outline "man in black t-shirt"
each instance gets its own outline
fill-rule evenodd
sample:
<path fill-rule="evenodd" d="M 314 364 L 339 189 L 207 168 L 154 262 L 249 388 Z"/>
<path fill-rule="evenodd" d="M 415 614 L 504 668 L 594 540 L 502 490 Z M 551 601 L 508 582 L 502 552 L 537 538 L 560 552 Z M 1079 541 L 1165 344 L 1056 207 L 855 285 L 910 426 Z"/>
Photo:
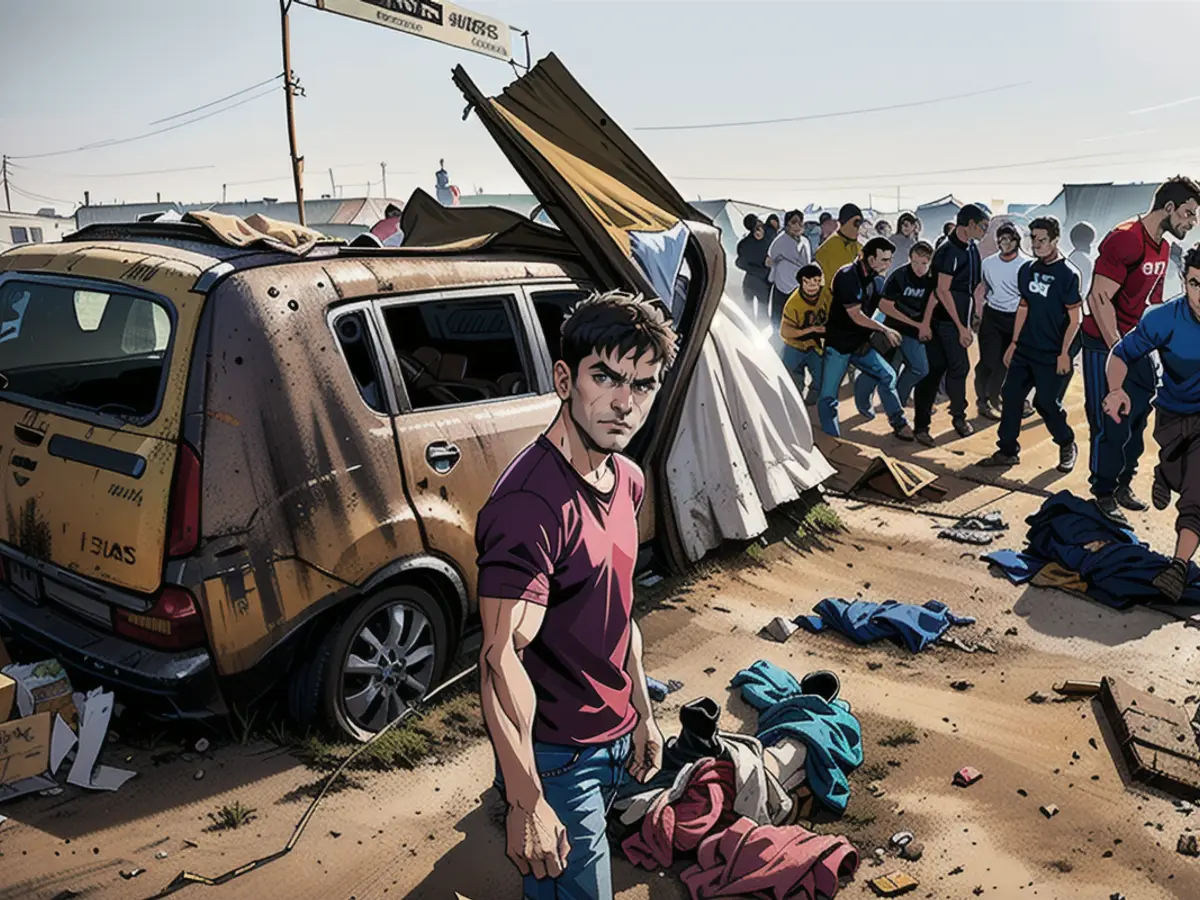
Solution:
<path fill-rule="evenodd" d="M 822 431 L 833 436 L 841 436 L 838 415 L 838 389 L 850 364 L 878 383 L 883 403 L 895 436 L 901 440 L 911 441 L 913 437 L 896 390 L 896 373 L 869 341 L 874 333 L 882 333 L 891 347 L 899 347 L 903 339 L 895 329 L 870 317 L 870 312 L 875 306 L 876 278 L 883 275 L 890 266 L 894 246 L 888 239 L 877 237 L 868 241 L 858 259 L 837 271 L 832 282 L 832 300 L 826 324 L 824 360 L 818 410 Z"/>
<path fill-rule="evenodd" d="M 970 327 L 974 292 L 981 278 L 981 257 L 976 242 L 986 234 L 989 222 L 987 214 L 978 206 L 969 204 L 959 210 L 956 227 L 934 253 L 932 268 L 936 281 L 935 298 L 937 304 L 932 317 L 932 336 L 926 347 L 930 371 L 915 389 L 916 440 L 929 447 L 935 444 L 930 432 L 932 410 L 943 375 L 945 379 L 953 426 L 960 438 L 974 434 L 974 428 L 966 418 L 966 381 L 971 369 L 967 352 L 974 338 Z"/>
<path fill-rule="evenodd" d="M 932 336 L 931 319 L 934 309 L 933 294 L 935 282 L 929 271 L 934 248 L 925 241 L 918 241 L 909 249 L 909 262 L 892 270 L 883 288 L 879 309 L 885 315 L 884 324 L 896 330 L 902 337 L 900 346 L 885 356 L 898 374 L 897 391 L 901 404 L 907 407 L 913 388 L 928 374 L 928 361 L 925 346 Z M 878 385 L 870 376 L 860 373 L 855 382 L 856 404 L 861 411 L 873 408 L 873 395 Z M 881 349 L 877 340 L 872 340 L 877 349 Z"/>
<path fill-rule="evenodd" d="M 746 216 L 743 223 L 748 233 L 738 243 L 735 265 L 744 272 L 742 284 L 743 297 L 748 312 L 752 319 L 756 319 L 760 308 L 765 317 L 770 295 L 769 272 L 766 261 L 770 240 L 766 234 L 766 226 L 752 214 Z"/>
<path fill-rule="evenodd" d="M 1002 391 L 1002 410 L 998 436 L 998 450 L 980 464 L 991 467 L 1009 467 L 1019 464 L 1019 440 L 1023 408 L 1030 389 L 1034 390 L 1034 405 L 1060 449 L 1058 472 L 1069 473 L 1074 469 L 1078 454 L 1074 435 L 1061 401 L 1061 384 L 1070 374 L 1073 365 L 1071 348 L 1082 322 L 1082 301 L 1079 270 L 1058 253 L 1058 240 L 1061 232 L 1057 218 L 1043 217 L 1030 222 L 1031 245 L 1036 258 L 1024 264 L 1017 276 L 1021 301 L 1016 314 L 1013 339 L 1003 358 L 1008 370 Z"/>

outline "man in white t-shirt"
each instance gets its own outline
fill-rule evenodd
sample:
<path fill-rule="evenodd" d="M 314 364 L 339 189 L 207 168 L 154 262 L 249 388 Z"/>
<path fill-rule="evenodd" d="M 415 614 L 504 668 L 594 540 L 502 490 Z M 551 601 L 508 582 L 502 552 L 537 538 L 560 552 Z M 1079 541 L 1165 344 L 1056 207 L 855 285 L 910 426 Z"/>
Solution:
<path fill-rule="evenodd" d="M 1021 250 L 1019 231 L 1010 223 L 1003 223 L 996 231 L 998 251 L 982 261 L 982 279 L 976 290 L 975 307 L 983 311 L 978 322 L 980 356 L 975 371 L 975 386 L 978 412 L 982 416 L 995 421 L 1000 419 L 1001 391 L 1007 371 L 1003 357 L 1012 341 L 1017 311 L 1021 300 L 1018 283 L 1019 269 L 1032 258 Z"/>
<path fill-rule="evenodd" d="M 770 270 L 769 281 L 772 286 L 769 315 L 772 327 L 771 335 L 778 335 L 784 306 L 789 296 L 798 289 L 797 272 L 812 261 L 812 252 L 808 241 L 804 234 L 804 216 L 800 210 L 791 210 L 784 216 L 784 230 L 773 239 L 768 249 L 766 263 Z"/>

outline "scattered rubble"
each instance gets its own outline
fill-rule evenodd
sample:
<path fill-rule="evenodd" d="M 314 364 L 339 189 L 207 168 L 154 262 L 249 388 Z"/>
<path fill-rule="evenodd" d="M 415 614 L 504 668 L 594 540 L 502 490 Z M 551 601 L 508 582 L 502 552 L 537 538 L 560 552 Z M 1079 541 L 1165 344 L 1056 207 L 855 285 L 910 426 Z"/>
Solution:
<path fill-rule="evenodd" d="M 972 767 L 964 767 L 954 774 L 953 782 L 956 786 L 963 787 L 968 787 L 976 783 L 983 777 L 983 773 Z"/>
<path fill-rule="evenodd" d="M 1035 691 L 1026 698 L 1027 702 L 1035 704 L 1045 704 L 1049 699 L 1048 695 L 1037 691 Z"/>
<path fill-rule="evenodd" d="M 1200 841 L 1195 834 L 1184 834 L 1179 837 L 1177 844 L 1177 851 L 1179 854 L 1191 857 L 1200 857 Z"/>
<path fill-rule="evenodd" d="M 119 872 L 121 877 L 126 880 L 130 880 L 139 876 L 147 870 L 143 868 L 135 868 L 130 870 L 124 870 Z"/>
<path fill-rule="evenodd" d="M 1040 807 L 1040 810 L 1045 817 L 1049 819 L 1052 818 L 1058 814 L 1060 810 L 1055 804 L 1048 804 Z"/>
<path fill-rule="evenodd" d="M 902 895 L 914 890 L 919 886 L 919 882 L 914 878 L 901 870 L 897 870 L 886 875 L 873 879 L 869 883 L 879 896 L 886 897 L 893 897 Z"/>
<path fill-rule="evenodd" d="M 964 692 L 974 687 L 972 682 L 964 680 L 960 680 L 951 683 L 951 688 L 957 691 Z"/>
<path fill-rule="evenodd" d="M 760 632 L 763 637 L 783 643 L 794 634 L 800 627 L 793 622 L 781 616 L 775 616 Z"/>

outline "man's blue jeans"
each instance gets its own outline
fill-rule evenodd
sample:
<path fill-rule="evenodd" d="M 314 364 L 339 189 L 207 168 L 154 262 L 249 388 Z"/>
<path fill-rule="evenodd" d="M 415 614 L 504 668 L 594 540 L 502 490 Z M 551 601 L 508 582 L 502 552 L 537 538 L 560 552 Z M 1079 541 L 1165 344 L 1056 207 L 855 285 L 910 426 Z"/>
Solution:
<path fill-rule="evenodd" d="M 630 777 L 625 767 L 631 754 L 632 742 L 630 735 L 611 743 L 584 748 L 535 743 L 535 759 L 545 798 L 564 826 L 570 847 L 566 869 L 560 877 L 539 880 L 530 875 L 523 878 L 523 900 L 613 900 L 610 850 L 606 830 L 607 816 L 618 790 Z M 496 787 L 504 795 L 504 785 L 497 766 Z"/>
<path fill-rule="evenodd" d="M 822 381 L 823 359 L 821 352 L 815 349 L 802 351 L 785 344 L 782 358 L 785 366 L 791 374 L 796 385 L 803 399 L 805 391 L 805 370 L 810 374 L 812 389 L 819 390 Z"/>
<path fill-rule="evenodd" d="M 898 374 L 896 391 L 902 405 L 906 405 L 916 384 L 928 374 L 929 366 L 924 344 L 914 337 L 903 335 L 899 351 L 905 367 Z M 874 394 L 878 386 L 877 380 L 865 373 L 860 373 L 855 382 L 855 395 L 857 407 L 862 410 L 874 407 Z"/>
<path fill-rule="evenodd" d="M 862 354 L 842 353 L 827 346 L 825 349 L 821 388 L 818 403 L 818 412 L 822 430 L 827 434 L 835 437 L 840 436 L 840 427 L 838 419 L 838 388 L 851 363 L 855 366 L 862 375 L 870 376 L 878 386 L 884 409 L 893 428 L 900 428 L 907 423 L 897 391 L 897 378 L 893 369 L 875 349 L 869 348 Z"/>

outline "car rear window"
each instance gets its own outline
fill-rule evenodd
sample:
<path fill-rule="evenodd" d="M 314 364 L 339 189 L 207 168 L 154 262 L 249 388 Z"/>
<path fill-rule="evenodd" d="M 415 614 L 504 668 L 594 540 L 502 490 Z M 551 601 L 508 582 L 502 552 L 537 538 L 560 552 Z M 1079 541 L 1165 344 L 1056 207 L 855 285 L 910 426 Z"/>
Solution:
<path fill-rule="evenodd" d="M 148 298 L 95 287 L 10 279 L 0 283 L 0 390 L 45 402 L 137 420 L 147 419 L 155 413 L 167 363 L 166 358 L 172 335 L 172 318 L 165 303 Z"/>

